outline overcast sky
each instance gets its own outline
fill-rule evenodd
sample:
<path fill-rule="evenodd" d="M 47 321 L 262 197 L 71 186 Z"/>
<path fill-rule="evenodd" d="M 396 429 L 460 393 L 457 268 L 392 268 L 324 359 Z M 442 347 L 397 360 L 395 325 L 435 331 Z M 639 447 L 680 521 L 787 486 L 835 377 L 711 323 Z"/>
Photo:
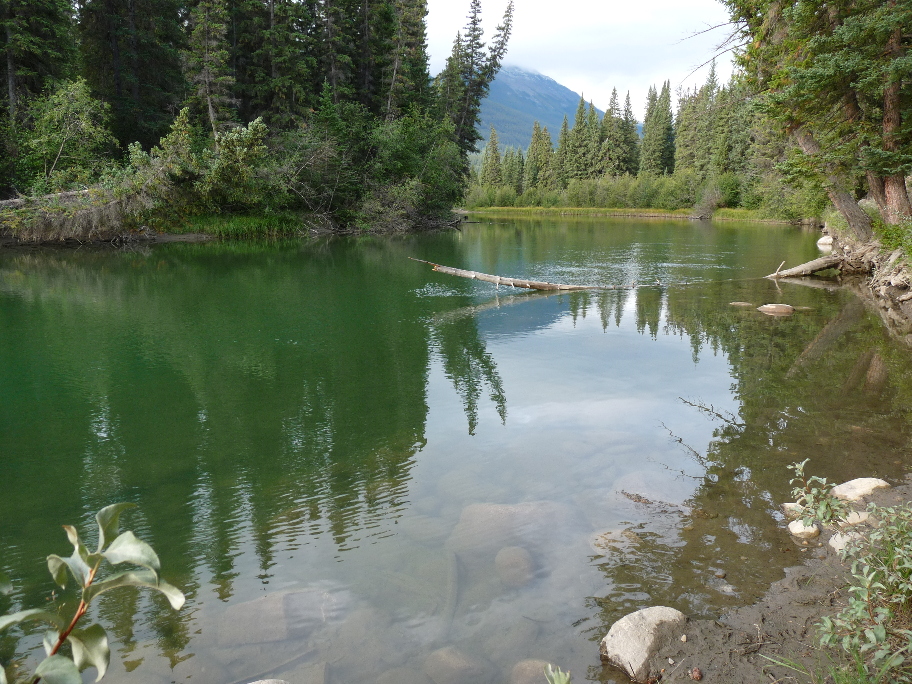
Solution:
<path fill-rule="evenodd" d="M 728 32 L 723 28 L 693 38 L 687 37 L 728 20 L 725 8 L 716 0 L 515 0 L 513 31 L 505 63 L 538 71 L 592 100 L 603 111 L 609 102 L 612 87 L 617 87 L 622 105 L 625 93 L 629 90 L 635 114 L 641 120 L 648 86 L 670 80 L 673 90 L 701 85 L 706 80 L 707 66 L 688 76 L 697 66 L 711 59 Z M 428 0 L 428 38 L 432 75 L 439 72 L 451 50 L 456 33 L 464 27 L 470 0 Z M 491 37 L 506 8 L 507 0 L 481 0 L 486 40 Z M 730 54 L 726 53 L 717 60 L 717 71 L 722 81 L 727 80 L 732 70 Z"/>

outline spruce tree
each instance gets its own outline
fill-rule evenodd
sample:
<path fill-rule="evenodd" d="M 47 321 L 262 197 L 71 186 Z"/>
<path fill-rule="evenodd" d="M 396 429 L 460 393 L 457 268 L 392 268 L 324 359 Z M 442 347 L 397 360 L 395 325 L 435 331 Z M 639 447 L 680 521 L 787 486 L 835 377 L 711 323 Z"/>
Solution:
<path fill-rule="evenodd" d="M 4 74 L 4 92 L 7 110 L 11 120 L 15 121 L 19 100 L 40 94 L 52 80 L 74 75 L 76 44 L 72 24 L 72 6 L 67 0 L 4 0 L 0 5 L 0 42 L 3 46 L 4 58 L 0 67 Z"/>
<path fill-rule="evenodd" d="M 569 180 L 568 158 L 570 154 L 570 131 L 567 117 L 565 114 L 558 138 L 557 148 L 551 160 L 550 171 L 555 188 L 562 189 L 566 188 Z"/>
<path fill-rule="evenodd" d="M 586 104 L 584 99 L 581 95 L 577 108 L 572 129 L 570 129 L 564 144 L 559 140 L 558 147 L 564 175 L 566 181 L 587 177 L 588 167 L 587 153 L 588 149 L 588 133 L 586 111 Z"/>
<path fill-rule="evenodd" d="M 185 56 L 186 77 L 194 89 L 194 98 L 204 110 L 215 141 L 221 122 L 233 118 L 231 91 L 234 81 L 229 72 L 228 63 L 229 53 L 226 39 L 227 25 L 227 13 L 224 0 L 200 0 L 191 12 L 191 31 Z"/>
<path fill-rule="evenodd" d="M 395 34 L 384 82 L 386 93 L 383 108 L 385 117 L 389 120 L 411 109 L 424 111 L 428 109 L 431 101 L 430 80 L 428 65 L 426 26 L 427 4 L 426 0 L 396 0 L 394 5 L 396 21 Z"/>
<path fill-rule="evenodd" d="M 643 138 L 640 161 L 640 172 L 660 175 L 674 172 L 674 139 L 673 120 L 671 112 L 670 82 L 666 81 L 663 85 L 661 93 L 657 95 L 655 87 L 651 87 L 647 98 L 646 117 L 644 123 Z"/>
<path fill-rule="evenodd" d="M 628 90 L 625 100 L 625 105 L 623 115 L 622 126 L 623 150 L 620 156 L 621 166 L 618 173 L 628 173 L 635 176 L 639 171 L 640 166 L 641 146 L 637 120 L 633 115 L 629 92 Z"/>
<path fill-rule="evenodd" d="M 628 144 L 624 129 L 624 124 L 619 105 L 617 91 L 613 88 L 609 106 L 601 122 L 599 158 L 597 168 L 598 173 L 613 176 L 621 175 L 627 170 Z"/>
<path fill-rule="evenodd" d="M 503 184 L 502 163 L 498 145 L 498 140 L 496 131 L 492 125 L 490 133 L 484 152 L 480 180 L 482 186 L 500 187 Z"/>

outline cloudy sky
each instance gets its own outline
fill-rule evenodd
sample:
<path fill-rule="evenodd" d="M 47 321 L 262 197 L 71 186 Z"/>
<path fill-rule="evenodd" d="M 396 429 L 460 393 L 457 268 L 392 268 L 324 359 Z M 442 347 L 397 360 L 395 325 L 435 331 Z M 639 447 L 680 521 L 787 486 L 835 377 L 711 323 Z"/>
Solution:
<path fill-rule="evenodd" d="M 635 113 L 641 120 L 648 85 L 671 81 L 672 90 L 697 86 L 705 82 L 707 66 L 688 76 L 697 67 L 714 56 L 717 46 L 728 36 L 725 27 L 694 37 L 689 36 L 728 20 L 724 7 L 716 0 L 515 0 L 513 32 L 506 63 L 538 71 L 592 100 L 599 109 L 606 108 L 613 87 L 617 87 L 622 102 L 629 89 Z M 432 74 L 439 72 L 451 50 L 456 33 L 464 26 L 470 0 L 429 0 L 428 37 Z M 507 0 L 481 0 L 486 39 L 491 37 L 506 8 Z M 724 54 L 716 62 L 721 80 L 726 80 L 732 71 L 730 54 Z"/>

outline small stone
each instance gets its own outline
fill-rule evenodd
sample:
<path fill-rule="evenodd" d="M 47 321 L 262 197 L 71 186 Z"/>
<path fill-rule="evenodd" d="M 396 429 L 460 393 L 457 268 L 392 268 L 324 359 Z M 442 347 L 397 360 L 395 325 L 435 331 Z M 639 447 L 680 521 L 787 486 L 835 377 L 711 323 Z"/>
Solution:
<path fill-rule="evenodd" d="M 718 570 L 714 572 L 714 576 L 719 579 L 724 579 L 727 575 L 724 571 Z"/>
<path fill-rule="evenodd" d="M 814 538 L 820 535 L 820 529 L 817 523 L 813 523 L 809 526 L 807 526 L 800 520 L 796 520 L 789 523 L 788 527 L 790 534 L 800 539 L 809 539 Z"/>
<path fill-rule="evenodd" d="M 683 531 L 690 531 L 694 530 L 694 526 L 690 524 L 686 524 L 688 525 L 684 525 L 682 528 Z"/>
<path fill-rule="evenodd" d="M 667 661 L 669 665 L 674 665 L 675 663 L 674 659 L 668 656 Z"/>
<path fill-rule="evenodd" d="M 869 495 L 878 489 L 890 487 L 889 483 L 881 479 L 875 478 L 857 478 L 833 487 L 831 494 L 837 498 L 849 501 L 857 501 Z"/>
<path fill-rule="evenodd" d="M 702 680 L 703 675 L 700 669 L 696 667 L 693 667 L 690 673 L 690 676 L 692 680 L 698 681 Z"/>
<path fill-rule="evenodd" d="M 687 636 L 686 634 L 681 636 L 680 641 L 685 642 L 686 644 L 687 640 Z"/>
<path fill-rule="evenodd" d="M 792 306 L 785 304 L 766 304 L 756 308 L 757 310 L 765 314 L 773 316 L 784 316 L 791 315 L 796 310 Z"/>
<path fill-rule="evenodd" d="M 722 584 L 717 587 L 718 591 L 724 594 L 731 595 L 736 594 L 736 589 L 732 585 L 728 584 Z"/>
<path fill-rule="evenodd" d="M 737 301 L 730 302 L 731 307 L 732 306 L 741 307 L 753 307 L 753 304 L 749 302 Z"/>

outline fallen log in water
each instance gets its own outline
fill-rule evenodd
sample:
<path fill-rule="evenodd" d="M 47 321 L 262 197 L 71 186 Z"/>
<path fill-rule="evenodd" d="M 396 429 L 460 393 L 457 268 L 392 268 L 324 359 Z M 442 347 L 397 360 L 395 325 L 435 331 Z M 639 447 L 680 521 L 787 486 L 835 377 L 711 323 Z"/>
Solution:
<path fill-rule="evenodd" d="M 536 290 L 547 290 L 552 291 L 556 290 L 567 291 L 592 290 L 618 290 L 635 289 L 637 285 L 615 285 L 609 286 L 587 285 L 569 285 L 519 279 L 487 274 L 450 267 L 419 259 L 408 257 L 412 260 L 431 265 L 434 271 L 450 275 L 483 281 L 495 284 Z"/>
<path fill-rule="evenodd" d="M 842 264 L 843 260 L 842 256 L 827 255 L 786 270 L 778 270 L 774 273 L 770 274 L 765 277 L 776 279 L 790 277 L 810 275 L 820 271 L 835 268 Z"/>

